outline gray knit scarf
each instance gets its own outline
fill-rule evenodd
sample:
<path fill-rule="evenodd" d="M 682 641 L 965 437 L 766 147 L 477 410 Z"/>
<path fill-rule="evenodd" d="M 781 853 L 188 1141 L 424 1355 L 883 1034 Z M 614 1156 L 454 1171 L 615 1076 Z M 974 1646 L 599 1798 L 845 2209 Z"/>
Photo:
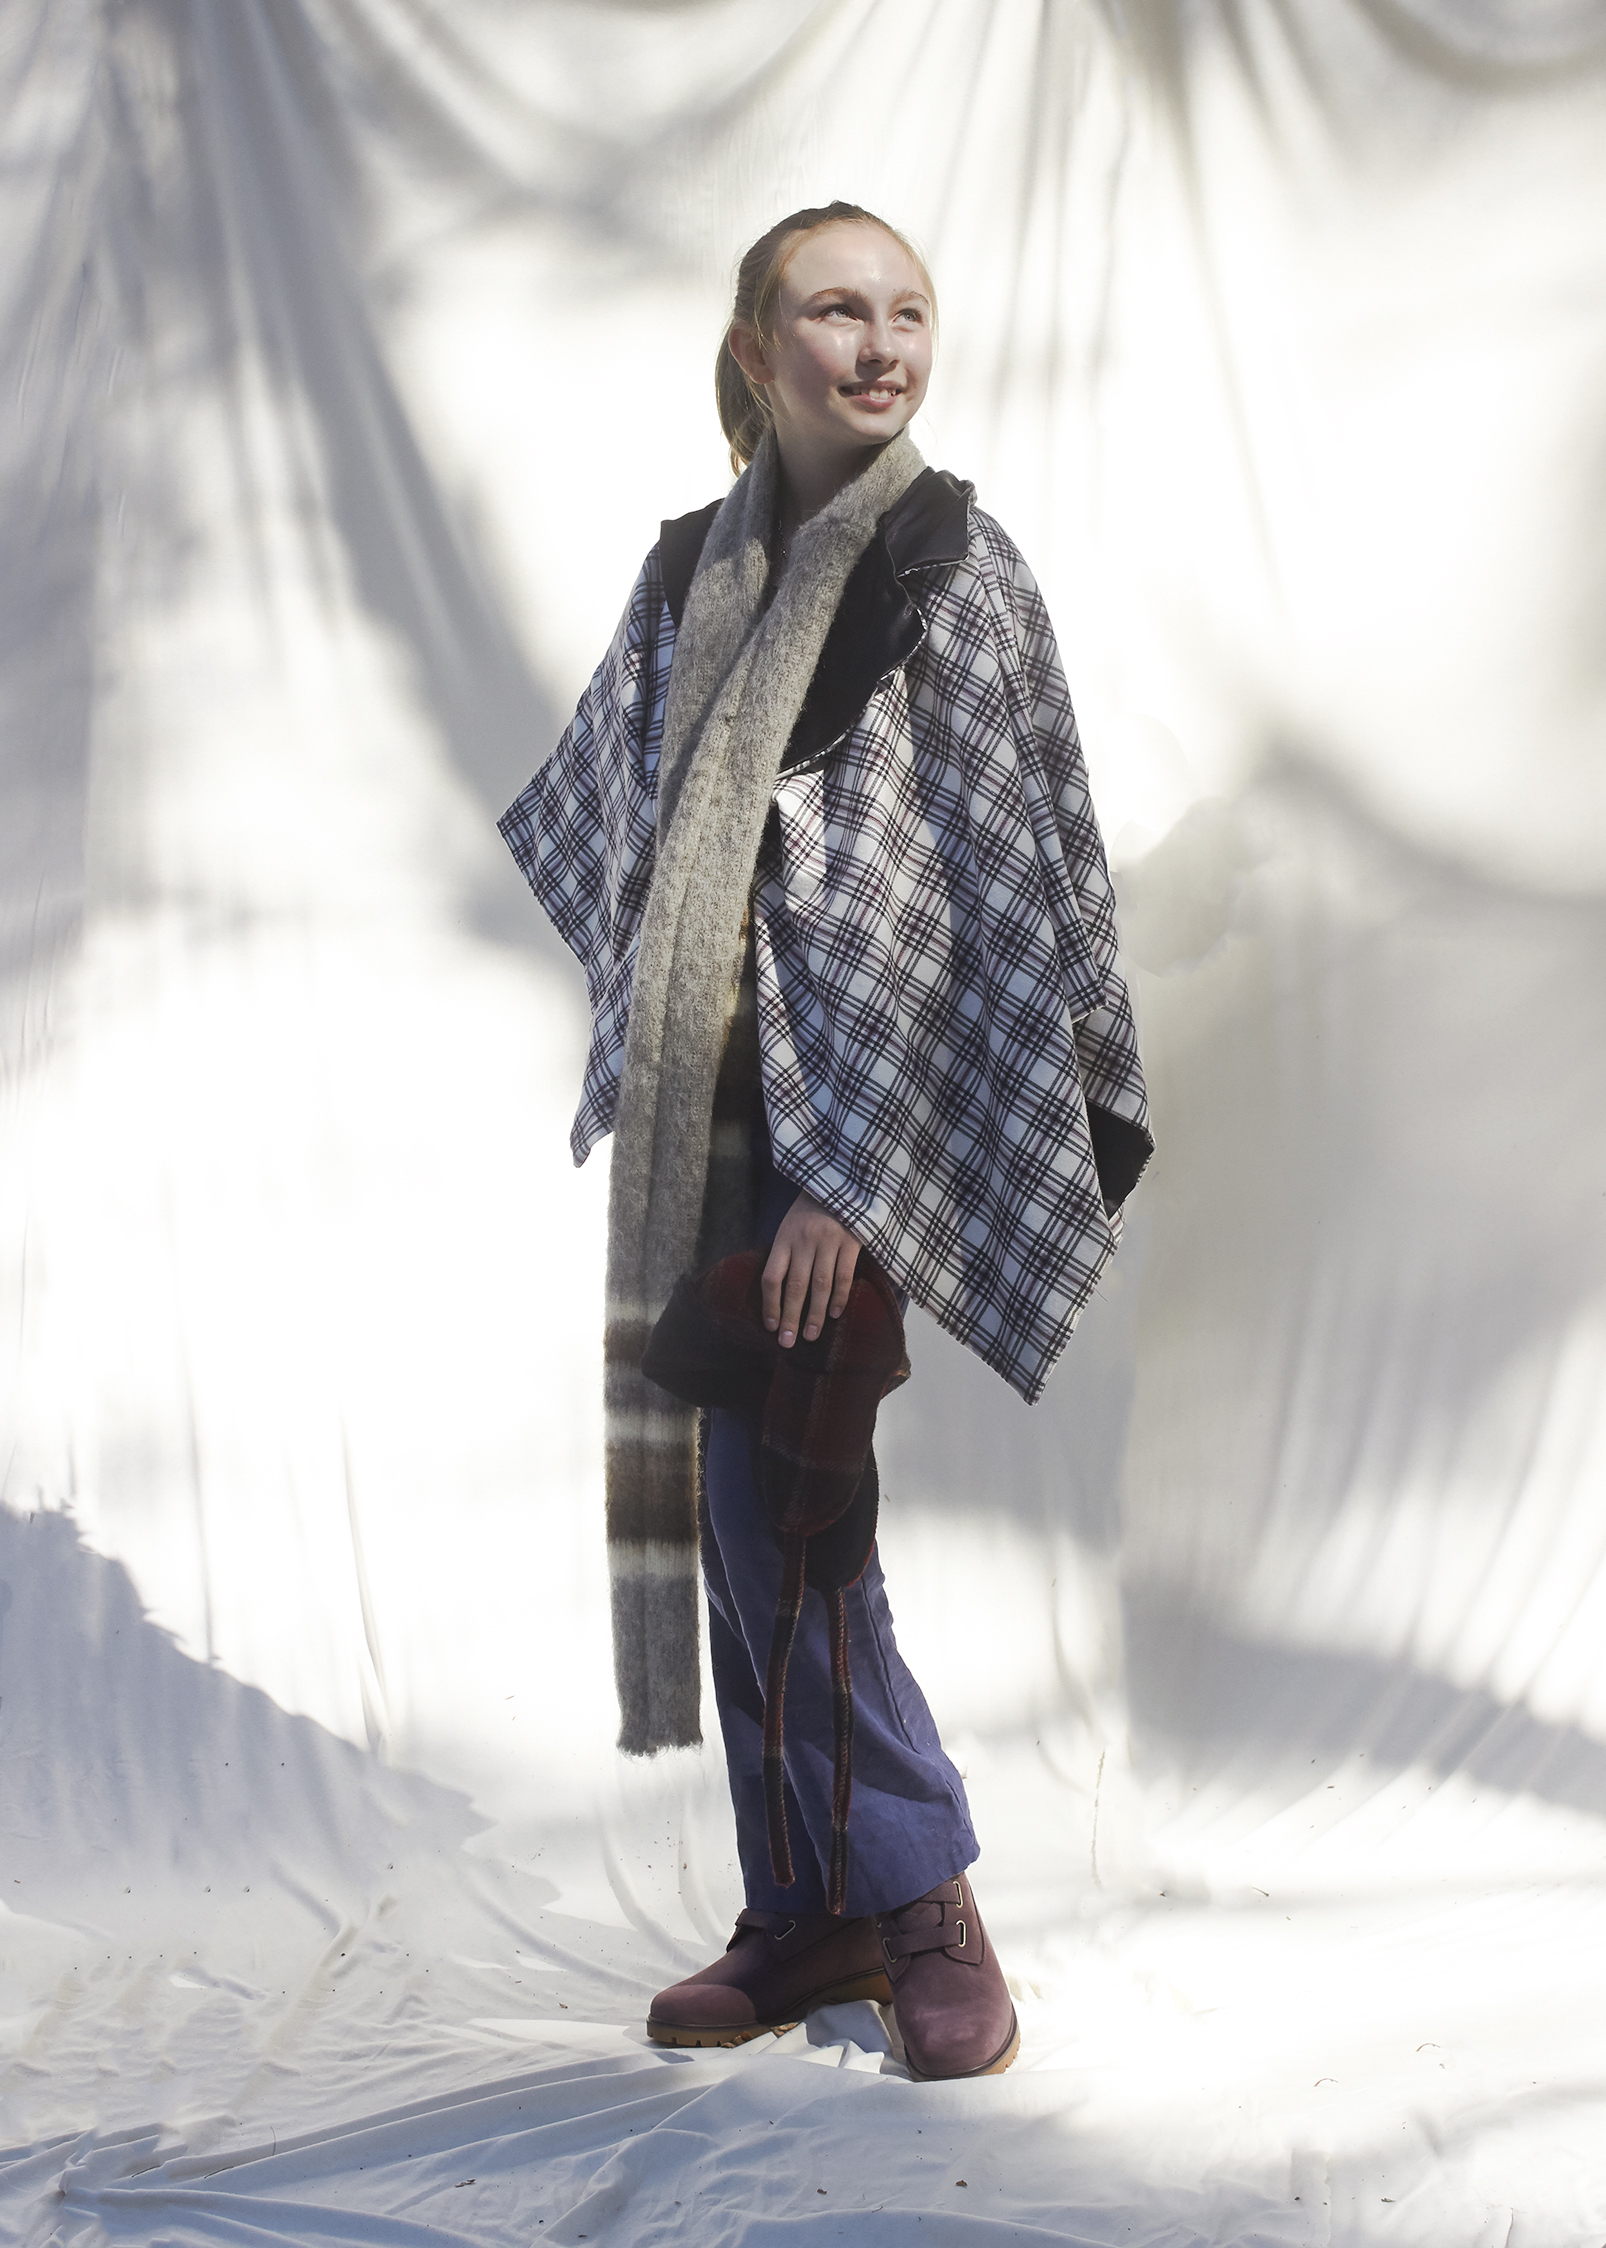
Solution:
<path fill-rule="evenodd" d="M 777 773 L 848 578 L 884 515 L 925 467 L 908 434 L 901 434 L 797 534 L 789 562 L 766 606 L 779 458 L 772 432 L 721 507 L 704 544 L 674 648 L 660 753 L 656 864 L 639 940 L 611 1160 L 605 1349 L 607 1526 L 621 1747 L 635 1754 L 700 1741 L 696 1416 L 639 1373 L 644 1344 L 678 1277 L 693 1267 L 702 1234 L 716 1080 L 735 1008 L 754 869 Z"/>

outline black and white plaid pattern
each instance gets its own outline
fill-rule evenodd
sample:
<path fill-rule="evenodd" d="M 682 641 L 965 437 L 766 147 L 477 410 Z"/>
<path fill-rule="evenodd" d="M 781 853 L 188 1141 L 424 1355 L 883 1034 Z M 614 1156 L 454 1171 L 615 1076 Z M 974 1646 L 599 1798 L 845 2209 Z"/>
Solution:
<path fill-rule="evenodd" d="M 1106 1217 L 1089 1139 L 1085 1101 L 1147 1128 L 1147 1105 L 1128 994 L 1117 964 L 1114 904 L 1066 683 L 1042 596 L 1016 548 L 992 518 L 972 507 L 967 557 L 914 572 L 908 580 L 927 632 L 906 666 L 881 683 L 849 735 L 807 765 L 782 774 L 754 889 L 763 1092 L 776 1162 L 866 1243 L 899 1286 L 1033 1402 L 1119 1239 L 1119 1216 Z M 594 1029 L 571 1145 L 577 1162 L 611 1129 L 625 1039 L 634 948 L 653 865 L 656 762 L 674 634 L 654 553 L 648 557 L 613 642 L 555 753 L 499 824 L 538 898 L 586 969 Z"/>

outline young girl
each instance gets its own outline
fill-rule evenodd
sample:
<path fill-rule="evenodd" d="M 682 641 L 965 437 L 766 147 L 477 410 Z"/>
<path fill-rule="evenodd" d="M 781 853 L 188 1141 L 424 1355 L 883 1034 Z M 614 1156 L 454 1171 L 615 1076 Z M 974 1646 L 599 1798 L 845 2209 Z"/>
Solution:
<path fill-rule="evenodd" d="M 732 2044 L 848 1996 L 891 2002 L 912 2073 L 941 2078 L 1002 2071 L 1019 2049 L 1014 2009 L 966 1877 L 978 1853 L 962 1784 L 898 1649 L 876 1554 L 844 1597 L 857 1710 L 844 1910 L 828 1910 L 835 1736 L 827 1602 L 804 1593 L 785 1696 L 784 1791 L 796 1875 L 781 1887 L 767 1851 L 763 1769 L 764 1682 L 782 1566 L 756 1487 L 749 1427 L 731 1411 L 709 1415 L 700 1463 L 693 1417 L 640 1372 L 643 1348 L 677 1278 L 743 1246 L 764 1248 L 763 1320 L 784 1352 L 844 1312 L 862 1247 L 896 1285 L 1033 1402 L 1116 1244 L 1121 1205 L 1153 1147 L 1105 863 L 1053 633 L 1031 573 L 965 482 L 925 466 L 907 433 L 932 370 L 936 303 L 925 266 L 898 233 L 860 208 L 837 202 L 780 221 L 743 258 L 715 382 L 738 482 L 723 501 L 664 525 L 610 647 L 558 748 L 499 824 L 539 900 L 586 969 L 594 1029 L 572 1144 L 577 1163 L 612 1130 L 606 1339 L 608 1528 L 622 1747 L 636 1753 L 698 1741 L 698 1559 L 747 1900 L 724 1956 L 652 2001 L 648 2034 L 666 2044 Z"/>

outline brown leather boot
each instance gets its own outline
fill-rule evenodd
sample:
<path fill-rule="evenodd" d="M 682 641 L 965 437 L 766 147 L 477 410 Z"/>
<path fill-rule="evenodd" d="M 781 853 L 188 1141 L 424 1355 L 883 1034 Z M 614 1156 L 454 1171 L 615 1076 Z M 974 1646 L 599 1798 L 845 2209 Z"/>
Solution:
<path fill-rule="evenodd" d="M 886 2004 L 892 1995 L 872 1918 L 847 1919 L 826 1913 L 791 1916 L 744 1908 L 726 1952 L 703 1970 L 663 1991 L 653 2000 L 646 2027 L 651 2040 L 677 2046 L 727 2046 L 792 2027 L 815 2007 L 860 1999 Z"/>
<path fill-rule="evenodd" d="M 998 1960 L 986 1936 L 968 1880 L 962 1874 L 892 1912 L 876 1916 L 875 1926 L 892 1983 L 892 2005 L 911 2075 L 918 2079 L 942 2079 L 1002 2073 L 1018 2054 L 1020 2039 L 1015 2011 Z"/>

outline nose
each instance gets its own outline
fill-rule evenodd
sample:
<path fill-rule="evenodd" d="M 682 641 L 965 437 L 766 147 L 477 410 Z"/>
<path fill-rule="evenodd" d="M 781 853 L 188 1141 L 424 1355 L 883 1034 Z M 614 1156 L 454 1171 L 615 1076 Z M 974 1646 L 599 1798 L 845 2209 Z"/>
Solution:
<path fill-rule="evenodd" d="M 875 314 L 862 328 L 858 358 L 861 364 L 867 364 L 882 371 L 895 363 L 899 355 L 896 336 L 885 314 Z"/>

